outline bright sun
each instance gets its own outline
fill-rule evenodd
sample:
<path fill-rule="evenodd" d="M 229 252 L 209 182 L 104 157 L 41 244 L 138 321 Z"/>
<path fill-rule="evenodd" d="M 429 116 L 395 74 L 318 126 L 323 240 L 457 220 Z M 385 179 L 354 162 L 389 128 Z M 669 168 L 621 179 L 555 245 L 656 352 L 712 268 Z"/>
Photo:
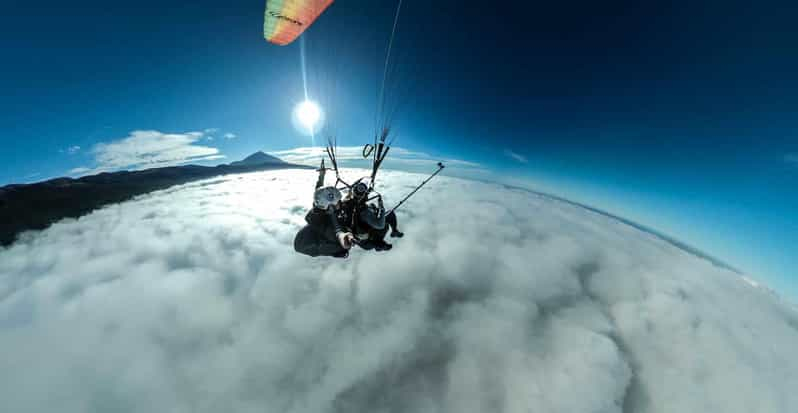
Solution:
<path fill-rule="evenodd" d="M 314 133 L 319 128 L 322 117 L 322 111 L 318 104 L 310 100 L 305 100 L 297 105 L 294 109 L 294 117 L 304 133 Z"/>

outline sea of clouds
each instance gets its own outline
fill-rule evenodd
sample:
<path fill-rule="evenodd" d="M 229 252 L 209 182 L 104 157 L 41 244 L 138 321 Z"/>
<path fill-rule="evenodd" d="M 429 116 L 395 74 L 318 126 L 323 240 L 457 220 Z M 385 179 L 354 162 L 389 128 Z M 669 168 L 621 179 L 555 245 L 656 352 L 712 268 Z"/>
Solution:
<path fill-rule="evenodd" d="M 407 234 L 386 254 L 354 250 L 348 260 L 307 257 L 294 253 L 292 240 L 310 203 L 316 172 L 286 170 L 228 176 L 179 186 L 104 208 L 77 220 L 65 220 L 44 231 L 25 234 L 20 241 L 0 252 L 0 410 L 11 412 L 347 412 L 798 412 L 798 313 L 767 290 L 651 235 L 603 215 L 526 191 L 453 178 L 435 179 L 399 212 L 400 227 Z M 391 205 L 422 179 L 420 175 L 386 171 L 380 188 Z M 354 177 L 366 171 L 347 171 Z"/>

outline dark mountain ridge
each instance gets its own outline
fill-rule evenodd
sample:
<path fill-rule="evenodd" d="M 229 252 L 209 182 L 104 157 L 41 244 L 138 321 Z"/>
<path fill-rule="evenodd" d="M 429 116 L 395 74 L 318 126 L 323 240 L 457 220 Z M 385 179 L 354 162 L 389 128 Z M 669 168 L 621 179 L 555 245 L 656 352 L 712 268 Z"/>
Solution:
<path fill-rule="evenodd" d="M 289 168 L 306 169 L 310 167 L 288 163 L 262 152 L 257 152 L 240 161 L 211 167 L 207 166 L 190 165 L 156 168 L 134 171 L 107 172 L 75 179 L 64 177 L 31 184 L 14 184 L 0 187 L 0 246 L 7 246 L 13 243 L 21 232 L 29 230 L 41 230 L 64 218 L 77 218 L 103 206 L 128 200 L 138 195 L 201 179 L 230 174 Z"/>
<path fill-rule="evenodd" d="M 267 154 L 261 151 L 258 151 L 248 156 L 242 160 L 230 163 L 230 166 L 249 166 L 267 164 L 287 164 L 279 158 Z"/>

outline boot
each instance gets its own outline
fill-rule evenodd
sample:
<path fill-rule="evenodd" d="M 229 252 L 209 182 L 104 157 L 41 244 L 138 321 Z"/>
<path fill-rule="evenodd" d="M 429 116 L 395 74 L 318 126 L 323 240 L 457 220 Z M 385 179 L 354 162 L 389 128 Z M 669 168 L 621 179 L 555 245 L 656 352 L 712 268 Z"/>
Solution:
<path fill-rule="evenodd" d="M 392 244 L 390 244 L 384 241 L 377 241 L 379 242 L 375 242 L 375 250 L 378 251 L 387 251 L 391 249 L 392 249 Z"/>

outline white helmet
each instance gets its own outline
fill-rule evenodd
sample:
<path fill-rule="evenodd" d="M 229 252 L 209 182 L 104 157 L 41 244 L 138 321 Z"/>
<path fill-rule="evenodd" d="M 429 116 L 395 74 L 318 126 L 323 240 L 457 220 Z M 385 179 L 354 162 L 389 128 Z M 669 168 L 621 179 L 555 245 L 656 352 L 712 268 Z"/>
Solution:
<path fill-rule="evenodd" d="M 314 206 L 317 208 L 326 210 L 329 206 L 333 206 L 337 205 L 340 201 L 342 197 L 341 192 L 337 188 L 330 186 L 326 187 L 323 187 L 316 190 L 314 196 Z"/>

